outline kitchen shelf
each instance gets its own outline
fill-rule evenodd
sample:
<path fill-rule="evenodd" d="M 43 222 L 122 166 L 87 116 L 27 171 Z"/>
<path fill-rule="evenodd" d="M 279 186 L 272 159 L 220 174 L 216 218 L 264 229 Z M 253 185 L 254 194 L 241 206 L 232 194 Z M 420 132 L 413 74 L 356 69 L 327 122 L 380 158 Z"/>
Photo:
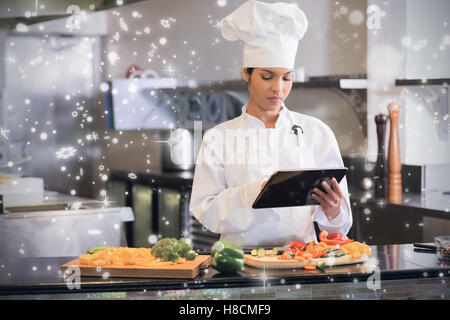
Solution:
<path fill-rule="evenodd" d="M 423 86 L 428 85 L 448 85 L 450 82 L 450 78 L 443 78 L 427 79 L 423 78 L 425 79 L 398 79 L 395 81 L 395 85 L 398 86 L 408 86 L 408 85 L 412 86 L 423 85 Z"/>
<path fill-rule="evenodd" d="M 197 81 L 172 78 L 143 78 L 137 77 L 130 79 L 117 79 L 110 81 L 110 88 L 113 88 L 113 81 L 125 85 L 129 82 L 136 82 L 135 86 L 141 89 L 147 89 L 156 90 L 165 95 L 164 99 L 169 102 L 172 98 L 184 101 L 186 97 L 193 97 L 198 100 L 200 95 L 206 96 L 213 95 L 216 97 L 211 99 L 205 98 L 209 104 L 213 104 L 221 95 L 226 96 L 231 92 L 236 91 L 248 91 L 247 83 L 243 79 L 220 81 L 215 80 L 205 81 Z M 366 74 L 349 74 L 345 75 L 338 75 L 315 77 L 310 77 L 304 82 L 297 81 L 293 83 L 293 89 L 326 89 L 332 92 L 347 103 L 353 111 L 358 119 L 363 130 L 364 135 L 368 136 L 366 131 L 367 125 L 367 83 Z M 114 123 L 114 115 L 112 106 L 109 106 L 109 119 L 108 123 Z M 112 89 L 106 95 L 107 101 L 112 101 Z M 108 106 L 112 102 L 107 102 Z"/>
<path fill-rule="evenodd" d="M 339 75 L 316 77 L 310 77 L 307 81 L 303 82 L 297 81 L 293 83 L 293 89 L 309 88 L 311 89 L 318 88 L 322 88 L 330 90 L 346 102 L 354 112 L 360 123 L 362 128 L 367 128 L 367 83 L 366 74 L 352 74 L 350 75 Z M 163 89 L 165 91 L 185 91 L 198 93 L 203 92 L 210 93 L 214 92 L 235 91 L 247 91 L 247 83 L 243 80 L 230 80 L 228 81 L 213 81 L 197 83 L 196 86 L 187 86 L 183 84 L 186 82 L 177 83 L 177 87 L 173 88 Z M 364 134 L 367 138 L 367 133 L 365 129 Z"/>
<path fill-rule="evenodd" d="M 294 81 L 293 88 L 335 88 L 344 90 L 351 89 L 366 89 L 366 74 L 355 74 L 353 75 L 340 75 L 316 77 L 311 77 L 306 81 L 302 82 L 298 81 Z M 224 81 L 209 81 L 197 82 L 196 86 L 187 85 L 187 81 L 177 81 L 176 87 L 163 89 L 166 90 L 184 90 L 207 91 L 241 90 L 247 90 L 247 83 L 243 80 L 228 80 Z"/>

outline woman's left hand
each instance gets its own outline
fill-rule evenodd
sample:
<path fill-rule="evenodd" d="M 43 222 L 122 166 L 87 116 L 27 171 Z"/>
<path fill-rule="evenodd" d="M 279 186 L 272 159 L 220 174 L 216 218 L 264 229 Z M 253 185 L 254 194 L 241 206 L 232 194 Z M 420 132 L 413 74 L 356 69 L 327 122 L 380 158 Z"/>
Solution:
<path fill-rule="evenodd" d="M 322 185 L 327 193 L 322 192 L 320 189 L 316 188 L 313 189 L 314 194 L 311 196 L 321 205 L 322 209 L 329 220 L 333 219 L 339 215 L 340 211 L 340 206 L 343 195 L 339 185 L 336 179 L 332 177 L 331 182 L 333 186 L 333 189 L 323 180 Z"/>

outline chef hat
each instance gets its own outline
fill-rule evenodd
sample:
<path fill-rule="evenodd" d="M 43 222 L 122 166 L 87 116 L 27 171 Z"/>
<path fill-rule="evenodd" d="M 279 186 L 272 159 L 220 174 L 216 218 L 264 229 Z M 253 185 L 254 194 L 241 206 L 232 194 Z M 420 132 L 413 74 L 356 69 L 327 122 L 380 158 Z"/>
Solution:
<path fill-rule="evenodd" d="M 226 17 L 221 20 L 221 32 L 224 38 L 230 41 L 241 40 L 245 42 L 243 50 L 243 67 L 266 67 L 293 68 L 299 39 L 302 39 L 308 27 L 308 21 L 303 11 L 294 5 L 282 2 L 272 3 L 267 3 L 251 0 L 246 2 Z"/>

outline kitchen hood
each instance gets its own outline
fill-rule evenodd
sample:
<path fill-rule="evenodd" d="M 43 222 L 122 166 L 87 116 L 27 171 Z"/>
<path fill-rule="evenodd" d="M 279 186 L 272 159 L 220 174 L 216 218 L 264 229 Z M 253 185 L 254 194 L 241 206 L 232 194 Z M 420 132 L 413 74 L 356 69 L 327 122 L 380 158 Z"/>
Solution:
<path fill-rule="evenodd" d="M 142 0 L 56 0 L 15 0 L 13 1 L 0 1 L 0 29 L 15 29 L 18 24 L 31 25 L 51 20 L 67 17 L 78 12 L 92 12 L 101 11 L 116 7 L 120 7 L 129 4 L 144 1 Z"/>

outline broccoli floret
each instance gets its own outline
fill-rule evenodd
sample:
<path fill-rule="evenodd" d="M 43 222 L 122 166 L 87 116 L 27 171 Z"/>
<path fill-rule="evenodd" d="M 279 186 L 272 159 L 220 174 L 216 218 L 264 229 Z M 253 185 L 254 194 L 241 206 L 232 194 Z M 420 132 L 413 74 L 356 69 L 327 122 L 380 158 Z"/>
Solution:
<path fill-rule="evenodd" d="M 187 259 L 185 260 L 195 260 L 196 256 L 197 258 L 197 253 L 195 251 L 191 250 L 189 250 L 184 257 L 185 258 Z"/>
<path fill-rule="evenodd" d="M 185 256 L 189 250 L 193 250 L 192 249 L 191 245 L 187 243 L 186 239 L 182 238 L 178 241 L 177 253 L 182 257 L 186 257 Z"/>
<path fill-rule="evenodd" d="M 160 240 L 152 247 L 151 252 L 154 255 L 158 257 L 164 257 L 165 254 L 166 256 L 169 252 L 173 252 L 176 253 L 178 246 L 178 241 L 174 238 L 165 238 Z"/>
<path fill-rule="evenodd" d="M 150 252 L 155 256 L 164 258 L 164 260 L 169 261 L 177 261 L 180 256 L 188 260 L 192 260 L 196 258 L 196 253 L 192 249 L 192 247 L 185 238 L 181 238 L 178 240 L 174 238 L 164 238 L 155 243 Z M 189 256 L 190 259 L 186 258 Z"/>
<path fill-rule="evenodd" d="M 189 241 L 184 238 L 181 238 L 179 241 L 177 252 L 181 257 L 186 258 L 187 258 L 188 253 L 193 249 Z M 190 255 L 192 258 L 192 253 Z"/>
<path fill-rule="evenodd" d="M 164 260 L 168 261 L 172 261 L 174 262 L 178 261 L 179 257 L 180 256 L 176 253 L 172 251 L 168 252 L 168 253 L 164 255 Z"/>

